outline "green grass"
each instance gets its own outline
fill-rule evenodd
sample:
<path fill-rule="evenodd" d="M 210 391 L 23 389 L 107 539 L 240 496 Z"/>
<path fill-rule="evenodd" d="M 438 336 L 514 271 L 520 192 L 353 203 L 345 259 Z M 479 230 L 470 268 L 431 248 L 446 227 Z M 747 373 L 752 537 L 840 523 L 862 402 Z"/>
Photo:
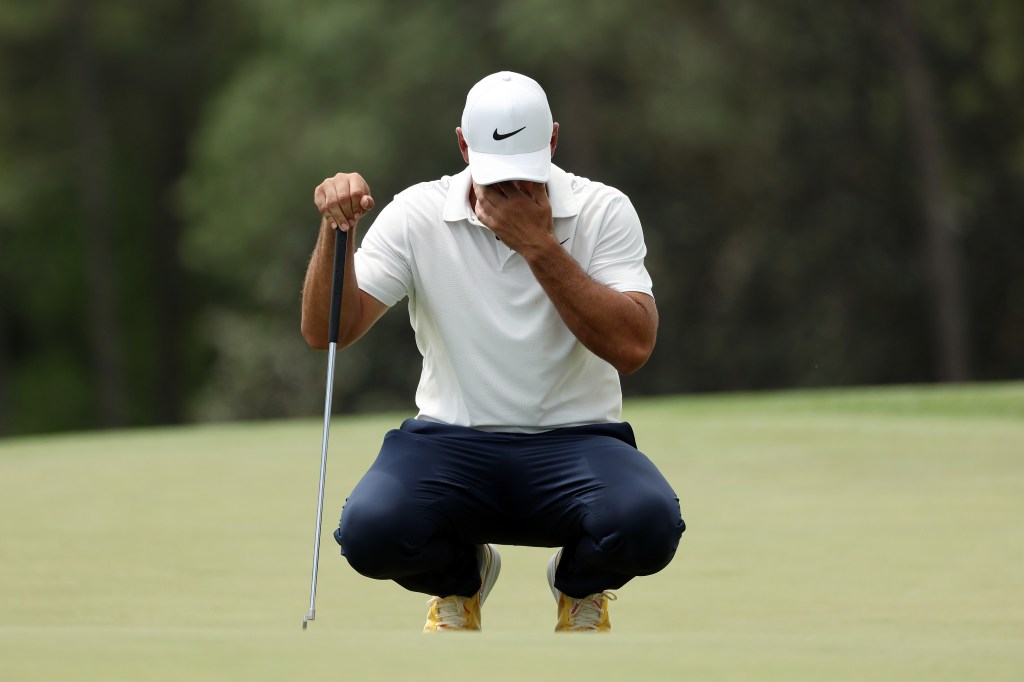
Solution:
<path fill-rule="evenodd" d="M 642 446 L 679 491 L 688 528 L 675 563 L 656 576 L 638 579 L 621 589 L 612 613 L 615 632 L 607 637 L 553 635 L 554 606 L 544 578 L 548 549 L 503 547 L 503 574 L 486 607 L 482 636 L 421 636 L 425 597 L 355 575 L 339 557 L 330 534 L 343 498 L 375 455 L 383 433 L 401 420 L 397 415 L 338 419 L 333 423 L 316 621 L 303 633 L 301 622 L 307 606 L 321 428 L 318 420 L 133 431 L 0 441 L 0 680 L 276 680 L 347 679 L 554 680 L 578 676 L 602 680 L 1024 680 L 1024 383 L 965 387 L 868 389 L 635 400 L 626 405 Z"/>

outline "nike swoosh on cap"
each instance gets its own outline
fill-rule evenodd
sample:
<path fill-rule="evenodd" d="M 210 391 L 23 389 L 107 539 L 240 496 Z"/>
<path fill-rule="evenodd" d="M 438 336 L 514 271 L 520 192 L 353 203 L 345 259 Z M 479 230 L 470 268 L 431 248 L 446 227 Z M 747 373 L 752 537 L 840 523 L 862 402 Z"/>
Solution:
<path fill-rule="evenodd" d="M 503 140 L 515 135 L 525 129 L 526 126 L 524 126 L 517 130 L 508 133 L 500 134 L 495 127 L 492 135 L 493 139 L 497 141 Z"/>

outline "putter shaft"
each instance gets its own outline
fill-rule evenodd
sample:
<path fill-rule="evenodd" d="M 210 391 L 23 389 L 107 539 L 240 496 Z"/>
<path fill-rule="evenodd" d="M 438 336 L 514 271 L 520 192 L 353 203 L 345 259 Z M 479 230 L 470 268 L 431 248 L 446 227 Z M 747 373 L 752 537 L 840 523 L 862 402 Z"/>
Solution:
<path fill-rule="evenodd" d="M 304 630 L 307 622 L 315 619 L 315 607 L 322 520 L 323 504 L 330 422 L 336 349 L 337 343 L 331 342 L 329 349 L 323 435 L 316 521 L 309 609 L 303 623 Z"/>

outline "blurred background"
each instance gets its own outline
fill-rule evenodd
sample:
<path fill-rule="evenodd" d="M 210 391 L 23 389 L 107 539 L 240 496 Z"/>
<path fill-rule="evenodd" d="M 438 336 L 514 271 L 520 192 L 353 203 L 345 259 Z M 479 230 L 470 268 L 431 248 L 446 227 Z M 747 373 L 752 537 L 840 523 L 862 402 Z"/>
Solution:
<path fill-rule="evenodd" d="M 301 282 L 319 225 L 312 189 L 336 171 L 360 171 L 380 204 L 408 185 L 462 169 L 454 134 L 469 86 L 490 72 L 509 68 L 533 76 L 545 87 L 561 129 L 556 163 L 572 172 L 616 186 L 631 196 L 644 224 L 662 322 L 657 349 L 644 371 L 623 380 L 627 395 L 874 384 L 1016 379 L 1024 376 L 1024 8 L 1020 0 L 776 0 L 607 2 L 342 0 L 9 0 L 0 7 L 0 435 L 198 421 L 318 415 L 322 410 L 325 355 L 308 349 L 299 332 Z M 339 356 L 336 411 L 412 410 L 419 359 L 402 303 L 359 344 Z"/>

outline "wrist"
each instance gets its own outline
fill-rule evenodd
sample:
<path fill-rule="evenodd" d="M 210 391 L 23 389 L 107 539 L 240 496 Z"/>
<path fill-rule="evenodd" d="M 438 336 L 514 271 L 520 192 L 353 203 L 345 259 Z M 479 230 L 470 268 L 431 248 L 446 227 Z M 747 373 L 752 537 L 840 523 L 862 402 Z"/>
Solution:
<path fill-rule="evenodd" d="M 547 233 L 543 239 L 525 246 L 519 252 L 531 267 L 536 266 L 557 258 L 564 253 L 557 241 L 553 233 Z"/>

